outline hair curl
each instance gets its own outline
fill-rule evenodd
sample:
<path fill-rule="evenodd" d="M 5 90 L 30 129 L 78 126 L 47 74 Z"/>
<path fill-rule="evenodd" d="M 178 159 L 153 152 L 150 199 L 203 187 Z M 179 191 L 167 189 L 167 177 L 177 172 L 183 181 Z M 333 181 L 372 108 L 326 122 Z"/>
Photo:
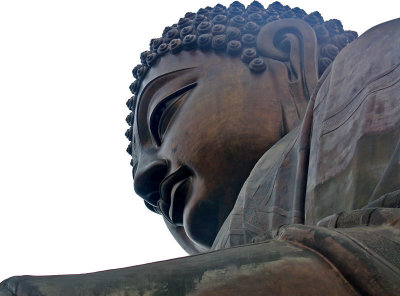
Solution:
<path fill-rule="evenodd" d="M 341 22 L 336 19 L 324 21 L 320 13 L 316 11 L 309 14 L 297 7 L 292 9 L 288 6 L 283 5 L 277 1 L 271 4 L 265 9 L 261 3 L 255 1 L 246 7 L 236 0 L 228 8 L 218 3 L 214 8 L 208 7 L 199 9 L 197 13 L 189 12 L 175 24 L 165 28 L 160 38 L 150 40 L 150 49 L 142 53 L 140 57 L 141 63 L 131 71 L 136 80 L 131 84 L 130 89 L 133 95 L 126 104 L 131 112 L 125 119 L 130 126 L 125 135 L 131 142 L 126 150 L 132 157 L 131 164 L 136 171 L 137 158 L 132 147 L 134 143 L 132 128 L 134 117 L 134 111 L 141 82 L 149 69 L 160 58 L 167 53 L 176 54 L 183 50 L 212 50 L 218 53 L 226 53 L 232 56 L 240 56 L 241 61 L 246 63 L 252 72 L 259 73 L 267 70 L 264 60 L 260 58 L 255 47 L 257 35 L 261 26 L 279 19 L 292 18 L 300 18 L 313 27 L 318 41 L 318 70 L 320 76 L 332 62 L 342 48 L 359 36 L 353 31 L 344 31 Z"/>

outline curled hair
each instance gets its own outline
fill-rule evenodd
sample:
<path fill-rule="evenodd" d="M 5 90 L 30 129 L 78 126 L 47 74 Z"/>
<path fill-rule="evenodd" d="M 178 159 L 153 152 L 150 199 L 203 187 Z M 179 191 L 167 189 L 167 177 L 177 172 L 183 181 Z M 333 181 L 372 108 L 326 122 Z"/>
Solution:
<path fill-rule="evenodd" d="M 150 47 L 151 51 L 157 51 L 158 47 L 163 43 L 163 39 L 161 38 L 155 38 L 150 41 Z"/>
<path fill-rule="evenodd" d="M 202 22 L 197 26 L 197 30 L 198 34 L 202 34 L 209 33 L 211 30 L 212 26 L 213 26 L 211 22 L 205 21 L 203 22 Z"/>
<path fill-rule="evenodd" d="M 222 24 L 215 24 L 212 28 L 211 32 L 212 32 L 213 35 L 217 35 L 224 34 L 226 30 L 226 26 Z"/>
<path fill-rule="evenodd" d="M 220 15 L 216 15 L 212 20 L 213 23 L 216 24 L 226 24 L 227 20 L 227 16 L 225 15 L 224 15 L 218 14 Z"/>
<path fill-rule="evenodd" d="M 208 49 L 212 48 L 211 47 L 213 36 L 212 34 L 201 34 L 197 39 L 197 44 L 199 48 L 204 50 Z"/>
<path fill-rule="evenodd" d="M 152 53 L 148 55 L 147 54 L 146 61 L 147 66 L 151 67 L 155 62 L 157 58 L 157 53 Z M 139 77 L 139 72 L 138 75 Z"/>
<path fill-rule="evenodd" d="M 182 47 L 182 43 L 183 43 L 181 39 L 174 39 L 172 40 L 171 40 L 168 46 L 169 49 L 172 54 L 176 54 L 181 51 Z"/>
<path fill-rule="evenodd" d="M 206 16 L 205 16 L 202 14 L 196 14 L 195 18 L 193 20 L 194 25 L 197 26 L 202 22 L 206 20 L 207 19 Z"/>
<path fill-rule="evenodd" d="M 218 15 L 222 15 L 226 14 L 226 7 L 220 4 L 218 4 L 212 9 L 211 13 L 211 17 L 217 16 Z"/>
<path fill-rule="evenodd" d="M 266 21 L 262 14 L 258 13 L 253 13 L 248 16 L 248 20 L 255 23 L 259 25 L 264 25 Z"/>
<path fill-rule="evenodd" d="M 257 34 L 260 28 L 260 26 L 254 22 L 250 21 L 251 22 L 246 23 L 243 29 L 244 32 L 251 34 Z"/>
<path fill-rule="evenodd" d="M 179 37 L 180 33 L 178 29 L 176 28 L 172 28 L 166 33 L 165 37 L 165 41 L 168 42 L 174 39 Z"/>
<path fill-rule="evenodd" d="M 177 28 L 181 30 L 182 29 L 188 26 L 191 26 L 192 24 L 192 20 L 188 18 L 181 18 L 178 23 L 177 26 Z"/>
<path fill-rule="evenodd" d="M 248 63 L 252 60 L 258 56 L 255 48 L 246 48 L 243 52 L 241 58 L 241 59 L 244 63 Z"/>
<path fill-rule="evenodd" d="M 148 67 L 144 65 L 140 65 L 140 66 L 137 70 L 136 75 L 137 73 L 137 79 L 143 79 L 147 73 L 148 69 Z M 146 62 L 148 63 L 149 60 L 151 65 L 151 60 L 153 60 L 154 61 L 157 57 L 157 55 L 153 54 L 146 56 Z"/>
<path fill-rule="evenodd" d="M 234 40 L 232 40 L 227 43 L 227 53 L 231 55 L 237 55 L 241 53 L 242 47 L 242 43 L 240 41 Z"/>
<path fill-rule="evenodd" d="M 228 8 L 218 3 L 214 8 L 208 7 L 200 9 L 196 13 L 188 12 L 173 25 L 165 28 L 162 33 L 162 37 L 152 39 L 150 43 L 150 50 L 143 52 L 140 57 L 141 63 L 132 70 L 133 76 L 136 80 L 130 85 L 130 89 L 134 96 L 128 100 L 127 105 L 131 112 L 127 119 L 128 124 L 132 125 L 136 98 L 140 85 L 148 70 L 152 66 L 167 53 L 176 54 L 183 50 L 212 50 L 217 53 L 240 57 L 241 61 L 246 64 L 253 73 L 261 73 L 267 69 L 264 59 L 258 54 L 256 47 L 257 35 L 263 25 L 280 19 L 291 18 L 297 18 L 302 19 L 314 29 L 318 43 L 318 70 L 320 76 L 344 47 L 358 36 L 355 31 L 344 31 L 341 22 L 336 19 L 325 21 L 319 12 L 315 11 L 309 14 L 297 7 L 291 8 L 276 1 L 266 8 L 256 0 L 246 7 L 238 1 L 234 1 Z M 136 157 L 133 144 L 132 127 L 125 133 L 131 143 L 127 150 L 132 156 L 132 164 L 135 170 L 136 164 Z"/>
<path fill-rule="evenodd" d="M 259 58 L 254 58 L 249 64 L 249 68 L 253 71 L 257 73 L 263 72 L 266 68 L 266 65 L 263 59 Z"/>
<path fill-rule="evenodd" d="M 227 45 L 227 40 L 226 35 L 217 35 L 212 38 L 212 48 L 216 51 L 221 51 L 225 49 Z"/>
<path fill-rule="evenodd" d="M 246 19 L 239 15 L 234 16 L 230 21 L 229 24 L 234 27 L 242 28 L 245 25 Z"/>
<path fill-rule="evenodd" d="M 182 42 L 183 45 L 186 50 L 194 49 L 196 47 L 196 43 L 197 39 L 196 35 L 192 34 L 190 34 L 185 36 Z"/>
<path fill-rule="evenodd" d="M 226 35 L 228 40 L 240 40 L 242 34 L 240 29 L 235 27 L 228 27 L 226 31 Z"/>
<path fill-rule="evenodd" d="M 250 34 L 244 34 L 241 39 L 242 43 L 247 47 L 255 46 L 256 44 L 256 37 L 254 35 Z"/>
<path fill-rule="evenodd" d="M 163 55 L 168 52 L 169 48 L 168 49 L 168 44 L 164 43 L 163 43 L 158 47 L 157 52 L 157 53 L 159 57 Z"/>
<path fill-rule="evenodd" d="M 187 26 L 183 28 L 180 32 L 180 38 L 182 39 L 187 35 L 194 33 L 194 27 L 192 26 Z"/>

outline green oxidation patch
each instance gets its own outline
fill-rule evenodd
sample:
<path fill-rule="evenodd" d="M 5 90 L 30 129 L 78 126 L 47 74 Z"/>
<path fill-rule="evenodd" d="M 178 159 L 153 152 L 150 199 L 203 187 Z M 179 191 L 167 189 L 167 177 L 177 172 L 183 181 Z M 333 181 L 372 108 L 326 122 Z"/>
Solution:
<path fill-rule="evenodd" d="M 246 275 L 251 275 L 255 273 L 260 272 L 269 264 L 272 262 L 264 262 L 262 263 L 255 263 L 238 266 L 234 265 L 230 265 L 224 268 L 220 269 L 209 270 L 204 272 L 200 280 L 195 281 L 195 291 L 212 288 L 220 285 L 236 277 Z M 192 293 L 188 295 L 193 295 Z"/>
<path fill-rule="evenodd" d="M 200 280 L 195 281 L 195 290 L 189 294 L 186 295 L 191 296 L 202 296 L 207 295 L 212 291 L 221 291 L 223 290 L 228 291 L 238 285 L 242 288 L 246 289 L 246 285 L 249 278 L 255 278 L 262 281 L 267 280 L 274 274 L 274 270 L 279 270 L 283 268 L 291 268 L 292 265 L 305 266 L 310 263 L 310 258 L 291 258 L 285 258 L 274 261 L 270 261 L 257 263 L 247 264 L 241 266 L 231 265 L 227 266 L 226 268 L 210 270 L 204 272 Z M 255 289 L 264 289 L 261 286 Z M 254 289 L 256 287 L 247 287 Z"/>
<path fill-rule="evenodd" d="M 145 288 L 137 287 L 130 287 L 123 290 L 121 290 L 111 291 L 107 293 L 107 296 L 150 296 L 167 295 L 168 293 L 168 284 L 166 283 L 156 282 L 152 282 L 150 281 L 146 283 L 146 287 Z"/>

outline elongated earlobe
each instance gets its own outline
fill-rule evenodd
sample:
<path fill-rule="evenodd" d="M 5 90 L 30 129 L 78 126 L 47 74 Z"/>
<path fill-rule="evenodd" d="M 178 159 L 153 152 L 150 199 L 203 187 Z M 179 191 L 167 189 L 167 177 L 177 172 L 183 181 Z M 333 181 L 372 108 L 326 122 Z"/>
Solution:
<path fill-rule="evenodd" d="M 302 20 L 298 19 L 283 19 L 269 23 L 262 27 L 257 39 L 257 50 L 261 56 L 278 60 L 284 62 L 288 69 L 288 76 L 289 82 L 295 84 L 298 92 L 303 94 L 306 100 L 308 100 L 318 80 L 318 72 L 317 68 L 318 64 L 317 49 L 317 41 L 316 36 L 312 27 Z"/>

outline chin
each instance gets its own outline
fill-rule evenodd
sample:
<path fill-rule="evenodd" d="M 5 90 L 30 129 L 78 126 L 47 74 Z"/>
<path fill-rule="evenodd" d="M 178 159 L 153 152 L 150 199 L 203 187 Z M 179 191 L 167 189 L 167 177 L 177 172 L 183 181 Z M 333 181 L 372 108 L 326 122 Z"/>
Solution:
<path fill-rule="evenodd" d="M 221 226 L 224 221 L 219 221 L 218 216 L 218 206 L 206 201 L 202 201 L 193 205 L 189 205 L 185 207 L 183 220 L 183 224 L 185 231 L 187 235 L 194 243 L 199 245 L 205 248 L 210 249 L 214 241 Z"/>
<path fill-rule="evenodd" d="M 209 227 L 203 224 L 193 223 L 193 221 L 185 221 L 184 224 L 184 228 L 187 235 L 196 245 L 199 245 L 204 248 L 210 249 L 213 243 L 218 232 L 218 230 L 214 227 Z"/>

